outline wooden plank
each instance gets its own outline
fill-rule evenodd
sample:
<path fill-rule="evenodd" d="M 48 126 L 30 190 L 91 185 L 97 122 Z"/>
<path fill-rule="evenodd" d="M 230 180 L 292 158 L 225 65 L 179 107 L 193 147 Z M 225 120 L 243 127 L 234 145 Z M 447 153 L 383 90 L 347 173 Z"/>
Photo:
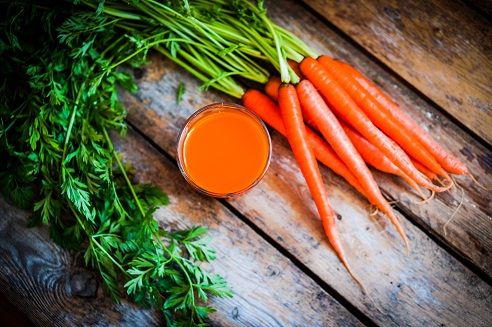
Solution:
<path fill-rule="evenodd" d="M 306 42 L 321 53 L 327 53 L 352 62 L 371 78 L 383 87 L 415 120 L 444 146 L 459 157 L 469 168 L 482 184 L 492 185 L 492 153 L 469 135 L 451 122 L 438 111 L 413 92 L 400 83 L 383 69 L 369 60 L 366 56 L 342 39 L 339 35 L 309 14 L 300 6 L 290 2 L 282 2 L 281 6 L 274 3 L 269 10 L 276 21 L 299 35 L 303 35 Z M 461 191 L 457 189 L 436 196 L 430 204 L 424 205 L 417 204 L 418 199 L 401 180 L 382 174 L 377 174 L 377 178 L 384 192 L 394 199 L 400 201 L 396 205 L 403 211 L 413 217 L 415 221 L 448 244 L 487 275 L 492 277 L 492 239 L 489 235 L 491 230 L 492 194 L 478 187 L 467 177 L 456 178 L 465 191 L 463 195 L 463 205 L 444 231 L 444 226 L 456 210 L 462 196 Z M 153 134 L 175 139 L 176 133 L 192 110 L 211 101 L 223 101 L 223 97 L 193 92 L 197 84 L 187 75 L 176 73 L 174 68 L 168 68 L 169 62 L 154 58 L 153 64 L 149 67 L 141 84 L 142 92 L 138 95 L 145 105 L 151 106 L 156 112 L 169 111 L 171 123 L 159 123 Z M 175 109 L 175 90 L 178 80 L 184 80 L 188 85 L 188 103 L 184 103 Z M 145 130 L 150 128 L 160 117 L 153 117 Z M 170 144 L 167 150 L 174 152 Z M 156 115 L 149 111 L 146 115 Z M 132 115 L 132 119 L 141 119 Z"/>
<path fill-rule="evenodd" d="M 167 192 L 170 198 L 170 205 L 159 209 L 156 215 L 161 225 L 174 229 L 201 224 L 209 226 L 214 245 L 218 253 L 218 259 L 207 268 L 226 277 L 236 295 L 231 299 L 213 299 L 212 304 L 218 311 L 211 316 L 211 323 L 215 326 L 315 326 L 360 326 L 360 322 L 342 306 L 288 260 L 217 201 L 195 193 L 181 177 L 177 168 L 153 149 L 140 137 L 131 131 L 124 141 L 116 140 L 116 146 L 123 151 L 125 160 L 137 169 L 136 180 L 157 185 Z M 0 200 L 0 274 L 1 290 L 9 289 L 9 295 L 15 298 L 19 307 L 24 309 L 32 320 L 41 325 L 49 325 L 51 320 L 54 325 L 131 325 L 136 326 L 157 325 L 156 312 L 140 310 L 129 304 L 115 306 L 99 292 L 97 298 L 81 299 L 73 295 L 73 272 L 71 256 L 49 241 L 44 228 L 26 229 L 25 224 L 27 213 L 11 207 Z"/>
<path fill-rule="evenodd" d="M 424 233 L 407 221 L 403 222 L 412 244 L 412 255 L 405 256 L 401 248 L 401 243 L 384 217 L 377 216 L 376 222 L 369 217 L 367 203 L 338 178 L 323 170 L 331 195 L 332 204 L 341 217 L 338 226 L 353 266 L 365 281 L 374 302 L 364 295 L 348 276 L 327 244 L 313 203 L 287 143 L 273 132 L 273 159 L 269 170 L 262 182 L 250 192 L 229 202 L 237 209 L 307 266 L 323 280 L 377 323 L 384 325 L 431 325 L 440 324 L 460 326 L 466 323 L 479 326 L 492 324 L 491 306 L 492 288 L 432 241 Z M 231 100 L 213 92 L 197 92 L 198 83 L 160 57 L 153 57 L 140 82 L 140 91 L 135 95 L 124 95 L 131 122 L 169 154 L 175 156 L 177 136 L 186 119 L 196 109 L 209 103 Z M 184 100 L 178 107 L 175 102 L 175 90 L 180 81 L 186 84 L 186 92 Z M 298 23 L 299 16 L 291 14 L 294 7 L 287 12 L 292 22 Z"/>
<path fill-rule="evenodd" d="M 492 23 L 465 5 L 457 1 L 420 1 L 416 0 L 406 1 L 383 0 L 371 1 L 337 1 L 303 0 L 310 6 L 410 83 L 420 91 L 439 105 L 458 120 L 488 142 L 492 143 L 492 60 L 492 47 L 490 46 L 492 38 Z"/>

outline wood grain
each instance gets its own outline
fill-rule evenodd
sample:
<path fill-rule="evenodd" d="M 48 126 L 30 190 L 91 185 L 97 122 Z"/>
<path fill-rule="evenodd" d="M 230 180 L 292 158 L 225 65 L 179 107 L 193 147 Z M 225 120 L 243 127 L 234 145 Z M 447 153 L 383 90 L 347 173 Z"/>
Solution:
<path fill-rule="evenodd" d="M 414 326 L 442 324 L 459 326 L 466 322 L 476 326 L 492 324 L 490 304 L 492 300 L 492 288 L 443 250 L 412 224 L 404 221 L 413 248 L 411 255 L 405 255 L 399 240 L 385 218 L 380 216 L 374 221 L 369 218 L 367 204 L 338 178 L 323 170 L 330 191 L 332 204 L 340 216 L 338 225 L 352 264 L 365 281 L 373 301 L 364 295 L 348 276 L 327 244 L 313 203 L 287 143 L 278 134 L 273 133 L 273 157 L 270 169 L 260 184 L 247 194 L 229 202 L 237 209 L 271 237 L 284 247 L 328 284 L 377 323 L 383 325 L 410 325 Z M 140 90 L 136 95 L 122 95 L 129 110 L 129 121 L 168 153 L 174 157 L 178 132 L 188 116 L 198 108 L 206 104 L 231 100 L 213 92 L 202 93 L 197 91 L 198 83 L 161 57 L 153 57 L 139 82 Z M 175 102 L 175 91 L 179 82 L 185 82 L 187 91 L 182 102 L 178 107 Z M 296 15 L 291 16 L 294 8 L 288 8 L 291 23 L 298 23 Z"/>
<path fill-rule="evenodd" d="M 276 250 L 215 200 L 195 193 L 181 177 L 175 166 L 149 146 L 143 139 L 131 131 L 124 141 L 116 140 L 116 145 L 123 153 L 125 160 L 133 165 L 138 171 L 136 180 L 157 185 L 169 194 L 171 204 L 158 210 L 156 215 L 161 225 L 172 229 L 188 227 L 201 224 L 209 226 L 214 246 L 217 250 L 219 259 L 207 268 L 225 276 L 236 295 L 231 299 L 213 299 L 212 304 L 218 311 L 211 316 L 212 326 L 353 326 L 362 325 L 356 318 Z M 101 326 L 112 325 L 145 326 L 163 324 L 157 319 L 158 313 L 139 309 L 127 303 L 116 306 L 98 290 L 97 296 L 87 297 L 84 285 L 91 284 L 78 273 L 74 274 L 73 262 L 69 254 L 52 243 L 43 228 L 27 229 L 25 225 L 28 213 L 15 209 L 0 199 L 0 289 L 39 326 Z M 84 293 L 85 298 L 74 295 L 74 287 L 79 293 Z"/>
<path fill-rule="evenodd" d="M 310 6 L 398 74 L 462 123 L 488 142 L 492 143 L 492 60 L 492 23 L 465 5 L 457 1 L 420 1 L 416 0 L 406 1 L 387 0 L 367 1 L 358 0 L 350 1 L 337 1 L 303 0 Z"/>

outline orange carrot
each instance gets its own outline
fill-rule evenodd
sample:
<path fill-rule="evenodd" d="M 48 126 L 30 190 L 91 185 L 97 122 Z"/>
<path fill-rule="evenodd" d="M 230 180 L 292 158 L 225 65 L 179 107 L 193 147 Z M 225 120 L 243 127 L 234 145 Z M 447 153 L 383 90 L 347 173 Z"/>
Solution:
<path fill-rule="evenodd" d="M 415 159 L 411 158 L 412 162 L 416 168 L 420 171 L 431 180 L 437 180 L 437 174 L 436 174 L 428 169 L 417 161 Z"/>
<path fill-rule="evenodd" d="M 369 141 L 383 152 L 392 162 L 417 183 L 436 192 L 441 192 L 447 190 L 447 188 L 439 187 L 430 182 L 423 174 L 414 167 L 409 158 L 403 150 L 377 128 L 338 83 L 334 79 L 326 69 L 313 58 L 306 57 L 300 64 L 301 71 L 316 87 L 328 102 L 337 115 L 347 122 Z"/>
<path fill-rule="evenodd" d="M 371 81 L 361 73 L 348 64 L 337 60 L 335 64 L 339 66 L 343 70 L 345 74 L 349 75 L 356 80 L 359 85 L 363 88 L 378 102 L 379 102 L 384 110 L 409 133 L 423 145 L 435 158 L 440 165 L 447 171 L 454 174 L 469 174 L 468 170 L 465 164 L 441 146 L 409 116 L 403 111 L 381 90 Z"/>
<path fill-rule="evenodd" d="M 279 93 L 278 97 L 281 114 L 285 127 L 287 138 L 291 147 L 297 162 L 304 177 L 315 203 L 323 225 L 325 233 L 329 241 L 335 252 L 348 271 L 356 281 L 360 281 L 353 273 L 345 257 L 335 228 L 336 218 L 335 214 L 328 201 L 328 194 L 322 179 L 316 159 L 309 144 L 305 126 L 303 120 L 300 106 L 295 87 L 290 84 L 282 84 L 279 89 Z"/>
<path fill-rule="evenodd" d="M 272 76 L 269 80 L 265 86 L 265 91 L 270 98 L 275 101 L 279 100 L 278 99 L 278 89 L 281 84 L 281 79 L 277 76 Z M 303 114 L 304 122 L 314 129 L 315 130 L 317 130 L 315 123 L 307 112 L 303 112 Z"/>
<path fill-rule="evenodd" d="M 288 59 L 288 63 L 291 68 L 296 74 L 298 77 L 302 79 L 302 74 L 299 68 L 299 64 L 296 62 L 290 59 Z"/>
<path fill-rule="evenodd" d="M 269 80 L 265 85 L 264 89 L 266 94 L 273 100 L 277 101 L 278 97 L 278 90 L 281 84 L 281 80 L 280 77 L 276 76 L 272 76 Z"/>
<path fill-rule="evenodd" d="M 414 138 L 397 122 L 389 116 L 379 102 L 378 102 L 349 75 L 344 73 L 338 66 L 334 64 L 335 60 L 327 56 L 321 56 L 318 61 L 335 79 L 339 84 L 346 91 L 369 118 L 379 129 L 401 146 L 406 153 L 416 159 L 430 170 L 440 175 L 450 179 L 447 173 L 439 164 L 432 155 L 422 146 L 418 140 Z"/>
<path fill-rule="evenodd" d="M 387 202 L 381 193 L 379 188 L 371 173 L 360 155 L 344 131 L 338 120 L 328 107 L 325 102 L 310 81 L 304 80 L 297 85 L 297 93 L 303 110 L 309 113 L 314 120 L 321 133 L 334 150 L 361 184 L 369 197 L 370 202 L 376 204 L 381 211 L 387 214 L 404 241 L 408 249 L 408 240 L 404 231 L 393 212 L 391 207 Z"/>
<path fill-rule="evenodd" d="M 348 137 L 365 162 L 375 168 L 381 171 L 398 176 L 404 179 L 411 187 L 417 191 L 420 196 L 424 199 L 426 198 L 417 184 L 389 160 L 378 148 L 373 145 L 362 136 L 344 123 L 340 122 L 341 125 Z"/>
<path fill-rule="evenodd" d="M 320 138 L 317 134 L 308 128 L 306 128 L 309 143 L 317 159 L 327 167 L 342 177 L 351 185 L 367 198 L 360 183 L 357 180 L 326 142 Z M 246 107 L 254 112 L 264 121 L 280 133 L 285 136 L 286 134 L 285 128 L 281 117 L 279 109 L 274 102 L 258 90 L 250 89 L 243 95 L 243 103 Z"/>

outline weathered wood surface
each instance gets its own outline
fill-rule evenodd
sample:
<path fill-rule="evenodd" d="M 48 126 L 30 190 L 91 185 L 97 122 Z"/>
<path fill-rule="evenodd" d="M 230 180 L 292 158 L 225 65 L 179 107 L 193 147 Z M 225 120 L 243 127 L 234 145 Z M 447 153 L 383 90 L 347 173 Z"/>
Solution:
<path fill-rule="evenodd" d="M 402 219 L 412 245 L 412 254 L 407 256 L 402 249 L 401 243 L 384 217 L 379 216 L 375 222 L 369 217 L 367 203 L 336 177 L 323 170 L 324 175 L 328 181 L 333 206 L 340 216 L 338 226 L 353 267 L 363 278 L 374 302 L 363 294 L 358 286 L 352 281 L 327 244 L 313 203 L 287 143 L 277 133 L 273 133 L 273 154 L 271 166 L 263 179 L 253 190 L 229 203 L 304 264 L 329 285 L 378 324 L 385 325 L 411 325 L 415 326 L 441 324 L 458 326 L 467 323 L 486 326 L 492 323 L 492 288 L 432 241 L 420 230 L 406 220 Z M 171 63 L 155 56 L 139 82 L 140 90 L 136 95 L 127 95 L 123 97 L 129 111 L 129 121 L 166 152 L 174 157 L 178 133 L 188 116 L 196 109 L 206 104 L 223 101 L 223 96 L 213 92 L 202 93 L 197 90 L 198 84 Z M 187 89 L 184 101 L 178 107 L 175 102 L 175 89 L 180 81 L 185 81 Z"/>
<path fill-rule="evenodd" d="M 420 91 L 439 105 L 458 120 L 488 142 L 492 143 L 492 57 L 492 23 L 459 1 L 438 0 L 434 1 L 420 1 L 416 0 L 406 1 L 385 0 L 369 1 L 343 1 L 303 0 L 310 6 Z"/>
<path fill-rule="evenodd" d="M 333 31 L 291 2 L 283 2 L 282 11 L 279 6 L 272 6 L 270 12 L 280 24 L 287 26 L 299 35 L 304 35 L 306 42 L 323 53 L 328 53 L 344 59 L 348 58 L 385 89 L 419 123 L 452 152 L 456 154 L 485 185 L 492 185 L 492 153 L 420 98 L 413 92 L 401 84 L 342 39 Z M 459 182 L 465 189 L 462 206 L 444 232 L 444 226 L 455 211 L 462 195 L 458 189 L 437 196 L 430 204 L 424 205 L 417 204 L 418 199 L 401 180 L 382 174 L 377 174 L 377 178 L 386 194 L 400 202 L 396 206 L 409 215 L 417 222 L 447 243 L 488 275 L 492 277 L 492 239 L 489 234 L 492 227 L 492 194 L 478 187 L 467 177 L 456 177 Z M 176 129 L 180 128 L 186 117 L 194 109 L 211 101 L 221 101 L 224 97 L 212 97 L 205 93 L 192 93 L 197 84 L 185 74 L 175 72 L 176 68 L 168 63 L 159 57 L 148 68 L 140 97 L 145 105 L 150 105 L 160 116 L 160 110 L 166 110 L 172 122 L 159 124 L 152 133 L 162 138 L 166 137 L 170 140 L 175 140 Z M 179 79 L 185 80 L 188 85 L 190 111 L 185 110 L 187 102 L 176 108 L 173 96 Z M 151 122 L 142 124 L 145 134 L 150 128 Z M 166 150 L 175 151 L 170 143 Z M 140 118 L 131 113 L 131 120 Z M 155 115 L 151 112 L 146 115 Z M 351 201 L 349 196 L 346 201 Z"/>
<path fill-rule="evenodd" d="M 202 196 L 193 191 L 182 178 L 176 167 L 132 131 L 123 142 L 117 140 L 116 145 L 123 152 L 125 160 L 137 168 L 136 180 L 157 185 L 169 194 L 171 204 L 159 209 L 156 215 L 161 225 L 171 228 L 183 228 L 201 224 L 209 226 L 219 258 L 211 266 L 214 272 L 222 274 L 232 286 L 235 296 L 231 299 L 213 299 L 212 304 L 218 311 L 211 316 L 211 323 L 216 326 L 356 326 L 361 324 L 356 318 L 288 260 L 216 200 Z M 141 326 L 163 324 L 159 321 L 157 312 L 141 310 L 127 303 L 115 305 L 99 291 L 88 299 L 75 295 L 74 287 L 78 289 L 85 284 L 79 292 L 95 292 L 96 288 L 78 274 L 70 256 L 67 252 L 54 245 L 43 228 L 27 229 L 25 225 L 27 213 L 11 207 L 0 198 L 0 284 L 2 291 L 38 325 L 53 326 L 81 325 L 94 326 L 116 325 Z"/>
<path fill-rule="evenodd" d="M 218 311 L 212 316 L 213 326 L 330 326 L 359 325 L 358 321 L 343 307 L 262 238 L 215 199 L 198 194 L 185 181 L 176 167 L 139 139 L 130 136 L 120 143 L 120 148 L 125 152 L 125 159 L 137 169 L 137 180 L 144 183 L 154 183 L 169 194 L 171 204 L 160 209 L 157 214 L 157 219 L 168 228 L 182 228 L 200 224 L 208 226 L 218 258 L 212 265 L 213 271 L 222 275 L 227 279 L 236 295 L 231 299 L 214 299 L 212 303 Z"/>

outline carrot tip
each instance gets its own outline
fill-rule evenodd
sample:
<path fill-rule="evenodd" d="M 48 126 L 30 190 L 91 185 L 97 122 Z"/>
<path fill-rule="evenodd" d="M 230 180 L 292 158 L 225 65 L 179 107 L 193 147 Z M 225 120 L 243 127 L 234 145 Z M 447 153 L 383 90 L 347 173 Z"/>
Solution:
<path fill-rule="evenodd" d="M 418 203 L 420 202 L 425 203 L 431 199 L 432 199 L 433 195 L 436 192 L 432 191 L 432 194 L 428 197 L 425 196 L 425 195 L 420 188 L 421 187 L 415 186 L 414 189 L 422 200 L 417 202 Z"/>
<path fill-rule="evenodd" d="M 405 254 L 410 256 L 411 250 L 410 244 L 408 238 L 406 234 L 403 230 L 404 229 L 398 229 L 398 231 L 404 243 Z"/>
<path fill-rule="evenodd" d="M 405 236 L 404 240 L 405 248 L 404 246 L 405 250 L 405 253 L 407 256 L 411 254 L 411 248 L 407 237 Z"/>
<path fill-rule="evenodd" d="M 346 257 L 339 257 L 342 263 L 345 267 L 348 272 L 353 279 L 361 288 L 363 292 L 363 293 L 368 295 L 369 293 L 364 283 L 363 282 L 351 268 L 346 259 L 344 258 Z"/>

